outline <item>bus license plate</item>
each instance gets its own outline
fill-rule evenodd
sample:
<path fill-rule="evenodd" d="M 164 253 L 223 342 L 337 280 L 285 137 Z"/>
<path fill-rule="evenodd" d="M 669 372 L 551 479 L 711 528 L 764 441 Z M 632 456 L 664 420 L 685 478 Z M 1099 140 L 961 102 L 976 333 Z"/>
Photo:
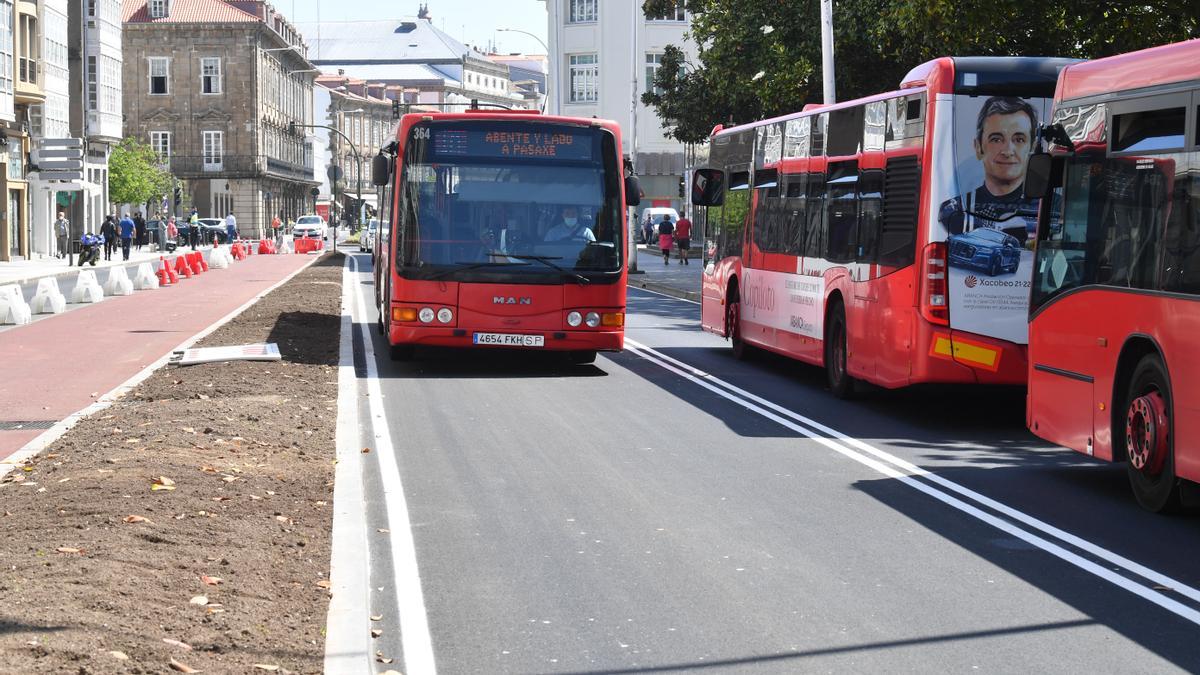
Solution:
<path fill-rule="evenodd" d="M 522 347 L 544 347 L 544 335 L 538 335 L 506 334 L 501 333 L 473 333 L 473 343 L 479 345 L 511 346 Z"/>

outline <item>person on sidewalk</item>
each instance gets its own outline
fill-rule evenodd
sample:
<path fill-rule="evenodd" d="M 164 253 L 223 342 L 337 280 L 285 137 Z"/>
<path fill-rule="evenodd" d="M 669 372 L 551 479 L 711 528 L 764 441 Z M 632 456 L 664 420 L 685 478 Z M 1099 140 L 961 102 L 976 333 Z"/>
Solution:
<path fill-rule="evenodd" d="M 690 244 L 690 232 L 692 225 L 689 219 L 684 216 L 682 216 L 675 225 L 674 234 L 674 240 L 679 250 L 679 259 L 683 265 L 688 265 L 689 261 L 688 256 Z"/>
<path fill-rule="evenodd" d="M 225 219 L 225 226 L 227 241 L 231 246 L 238 237 L 238 234 L 236 222 L 236 218 L 231 210 Z"/>
<path fill-rule="evenodd" d="M 172 214 L 167 221 L 165 234 L 166 238 L 163 245 L 162 250 L 167 251 L 173 251 L 174 247 L 178 245 L 177 239 L 179 235 L 178 227 L 177 227 L 175 218 Z M 168 241 L 171 245 L 168 249 Z"/>
<path fill-rule="evenodd" d="M 136 231 L 136 225 L 133 218 L 126 214 L 121 220 L 119 224 L 119 233 L 121 241 L 122 253 L 122 261 L 129 261 L 131 243 Z"/>
<path fill-rule="evenodd" d="M 135 226 L 135 239 L 137 250 L 140 251 L 145 241 L 147 228 L 146 227 L 146 222 L 139 210 L 139 212 L 135 212 L 132 220 Z"/>
<path fill-rule="evenodd" d="M 58 218 L 54 223 L 56 236 L 57 246 L 56 257 L 63 258 L 67 256 L 68 251 L 70 223 L 63 212 L 58 212 Z"/>
<path fill-rule="evenodd" d="M 659 243 L 659 247 L 663 253 L 664 264 L 669 264 L 669 255 L 673 240 L 674 228 L 669 215 L 664 215 L 658 227 Z"/>
<path fill-rule="evenodd" d="M 189 217 L 189 243 L 192 250 L 196 250 L 200 238 L 199 223 L 199 218 L 197 209 L 194 206 Z"/>
<path fill-rule="evenodd" d="M 106 215 L 100 229 L 100 234 L 103 239 L 104 253 L 104 258 L 106 261 L 111 260 L 112 254 L 115 250 L 117 238 L 117 231 L 114 217 L 111 215 Z"/>
<path fill-rule="evenodd" d="M 273 219 L 271 223 L 272 232 L 271 233 L 271 239 L 278 239 L 279 233 L 282 223 L 280 216 L 276 215 Z"/>

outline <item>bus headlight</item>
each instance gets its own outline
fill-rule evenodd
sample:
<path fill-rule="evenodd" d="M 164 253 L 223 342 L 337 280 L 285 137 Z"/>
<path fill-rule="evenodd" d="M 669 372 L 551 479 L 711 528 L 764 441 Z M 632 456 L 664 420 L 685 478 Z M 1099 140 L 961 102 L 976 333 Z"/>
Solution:
<path fill-rule="evenodd" d="M 435 314 L 434 309 L 427 307 L 420 309 L 418 317 L 422 323 L 430 323 L 434 320 Z"/>
<path fill-rule="evenodd" d="M 589 312 L 586 316 L 586 324 L 590 327 L 594 328 L 600 326 L 600 315 L 596 312 Z"/>
<path fill-rule="evenodd" d="M 571 311 L 567 316 L 567 321 L 568 325 L 572 327 L 576 327 L 580 326 L 583 321 L 583 317 L 580 312 L 576 311 Z"/>
<path fill-rule="evenodd" d="M 437 318 L 440 323 L 444 324 L 448 324 L 452 321 L 453 317 L 453 313 L 451 309 L 447 308 L 440 308 L 437 313 Z"/>

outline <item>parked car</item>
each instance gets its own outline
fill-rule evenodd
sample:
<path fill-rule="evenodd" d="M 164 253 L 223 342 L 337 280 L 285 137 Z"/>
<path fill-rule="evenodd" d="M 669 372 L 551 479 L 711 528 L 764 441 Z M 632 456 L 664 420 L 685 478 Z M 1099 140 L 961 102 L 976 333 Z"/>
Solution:
<path fill-rule="evenodd" d="M 994 277 L 1002 273 L 1015 273 L 1019 267 L 1022 248 L 1018 239 L 999 230 L 987 228 L 981 228 L 949 237 L 948 244 L 950 265 L 961 268 L 974 270 Z"/>
<path fill-rule="evenodd" d="M 658 226 L 662 221 L 665 216 L 669 215 L 672 223 L 678 222 L 679 218 L 679 214 L 675 209 L 668 207 L 650 207 L 642 211 L 638 221 L 638 238 L 642 243 L 651 244 L 657 244 Z M 647 216 L 649 216 L 651 225 L 648 239 L 645 225 Z"/>
<path fill-rule="evenodd" d="M 298 218 L 293 227 L 292 234 L 293 238 L 317 238 L 326 239 L 328 227 L 324 219 L 318 215 L 305 215 Z"/>
<path fill-rule="evenodd" d="M 360 250 L 366 252 L 373 252 L 374 248 L 374 240 L 378 232 L 379 222 L 377 219 L 371 219 L 364 228 L 360 229 L 359 237 Z"/>

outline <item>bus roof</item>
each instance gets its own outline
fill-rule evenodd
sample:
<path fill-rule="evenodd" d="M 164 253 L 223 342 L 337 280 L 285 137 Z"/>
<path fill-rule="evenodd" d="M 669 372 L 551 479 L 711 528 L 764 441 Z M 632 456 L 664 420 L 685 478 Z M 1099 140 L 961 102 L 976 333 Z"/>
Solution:
<path fill-rule="evenodd" d="M 1159 86 L 1200 79 L 1200 38 L 1072 65 L 1065 69 L 1061 76 L 1056 95 L 1057 101 L 1067 101 L 1097 95 Z"/>

